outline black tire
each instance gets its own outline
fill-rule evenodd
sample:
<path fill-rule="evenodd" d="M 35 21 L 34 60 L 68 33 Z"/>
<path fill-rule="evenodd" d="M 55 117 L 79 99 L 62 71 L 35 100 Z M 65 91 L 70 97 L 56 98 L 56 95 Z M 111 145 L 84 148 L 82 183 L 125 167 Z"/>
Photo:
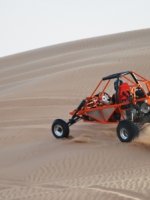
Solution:
<path fill-rule="evenodd" d="M 67 138 L 69 135 L 69 126 L 68 125 L 64 120 L 60 119 L 57 119 L 53 122 L 52 127 L 52 132 L 54 136 L 54 137 L 59 138 Z"/>
<path fill-rule="evenodd" d="M 131 142 L 134 138 L 138 136 L 139 132 L 139 129 L 137 125 L 132 122 L 128 120 L 123 120 L 119 122 L 117 129 L 117 135 L 120 141 L 123 142 Z"/>

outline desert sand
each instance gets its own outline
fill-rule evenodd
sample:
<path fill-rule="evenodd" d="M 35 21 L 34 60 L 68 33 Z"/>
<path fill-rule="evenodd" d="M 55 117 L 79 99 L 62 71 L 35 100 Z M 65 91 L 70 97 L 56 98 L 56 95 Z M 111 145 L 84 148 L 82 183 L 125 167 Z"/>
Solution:
<path fill-rule="evenodd" d="M 0 200 L 97 200 L 124 200 L 128 199 L 133 200 L 150 200 L 150 127 L 147 123 L 138 139 L 132 143 L 124 144 L 119 141 L 116 135 L 116 125 L 85 124 L 81 122 L 71 127 L 70 134 L 70 139 L 66 139 L 58 140 L 53 137 L 51 131 L 51 125 L 54 119 L 59 118 L 67 120 L 70 117 L 68 113 L 76 107 L 82 99 L 89 95 L 102 77 L 116 72 L 128 70 L 134 70 L 150 79 L 150 29 L 141 30 L 99 37 L 71 42 L 43 48 L 1 58 L 0 61 Z"/>

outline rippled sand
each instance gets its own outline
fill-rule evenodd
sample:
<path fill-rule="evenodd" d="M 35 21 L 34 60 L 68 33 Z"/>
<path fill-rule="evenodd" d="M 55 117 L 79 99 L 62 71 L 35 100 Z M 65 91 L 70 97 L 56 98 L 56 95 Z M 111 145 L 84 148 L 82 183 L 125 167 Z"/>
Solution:
<path fill-rule="evenodd" d="M 127 70 L 134 70 L 150 79 L 150 29 L 137 31 L 82 40 L 39 49 L 3 58 L 0 59 L 0 200 L 86 200 L 96 199 L 107 200 L 123 200 L 130 199 L 135 200 L 144 199 L 149 200 L 150 194 L 150 129 L 149 124 L 145 125 L 139 137 L 136 141 L 129 144 L 124 144 L 120 142 L 116 136 L 116 126 L 95 124 L 86 124 L 81 122 L 71 127 L 69 139 L 58 140 L 53 137 L 50 130 L 52 121 L 56 118 L 62 118 L 67 120 L 69 117 L 68 113 L 78 105 L 81 100 L 90 94 L 96 85 L 103 76 L 116 72 Z"/>

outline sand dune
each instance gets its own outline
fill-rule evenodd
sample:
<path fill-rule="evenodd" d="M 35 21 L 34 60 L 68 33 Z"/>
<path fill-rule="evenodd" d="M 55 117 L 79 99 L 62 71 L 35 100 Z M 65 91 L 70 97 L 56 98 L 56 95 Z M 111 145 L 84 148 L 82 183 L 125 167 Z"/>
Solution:
<path fill-rule="evenodd" d="M 52 136 L 50 128 L 52 121 L 56 118 L 68 119 L 70 110 L 74 109 L 83 98 L 90 94 L 95 86 L 99 81 L 101 77 L 115 72 L 127 70 L 135 70 L 150 79 L 150 29 L 136 31 L 82 40 L 39 49 L 10 56 L 5 57 L 0 59 L 0 200 L 14 200 L 18 199 L 23 200 L 28 199 L 51 200 L 98 199 L 120 200 L 129 199 L 135 200 L 144 199 L 149 199 L 150 195 L 150 175 L 149 171 L 150 161 L 150 148 L 143 148 L 143 145 L 150 146 L 150 128 L 149 124 L 145 125 L 139 137 L 136 141 L 130 144 L 123 144 L 118 141 L 115 130 L 115 126 L 107 126 L 95 124 L 85 124 L 81 122 L 71 127 L 71 136 L 69 140 L 57 140 Z"/>

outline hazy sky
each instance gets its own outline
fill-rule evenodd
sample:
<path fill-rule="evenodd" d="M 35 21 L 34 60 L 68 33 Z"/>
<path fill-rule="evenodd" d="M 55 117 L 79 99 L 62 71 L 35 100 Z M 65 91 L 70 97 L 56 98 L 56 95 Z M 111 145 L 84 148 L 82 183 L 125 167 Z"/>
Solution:
<path fill-rule="evenodd" d="M 40 47 L 47 46 L 68 41 L 114 33 L 119 32 L 137 29 L 148 28 L 150 27 L 150 0 L 0 0 L 0 57 L 3 56 Z"/>

